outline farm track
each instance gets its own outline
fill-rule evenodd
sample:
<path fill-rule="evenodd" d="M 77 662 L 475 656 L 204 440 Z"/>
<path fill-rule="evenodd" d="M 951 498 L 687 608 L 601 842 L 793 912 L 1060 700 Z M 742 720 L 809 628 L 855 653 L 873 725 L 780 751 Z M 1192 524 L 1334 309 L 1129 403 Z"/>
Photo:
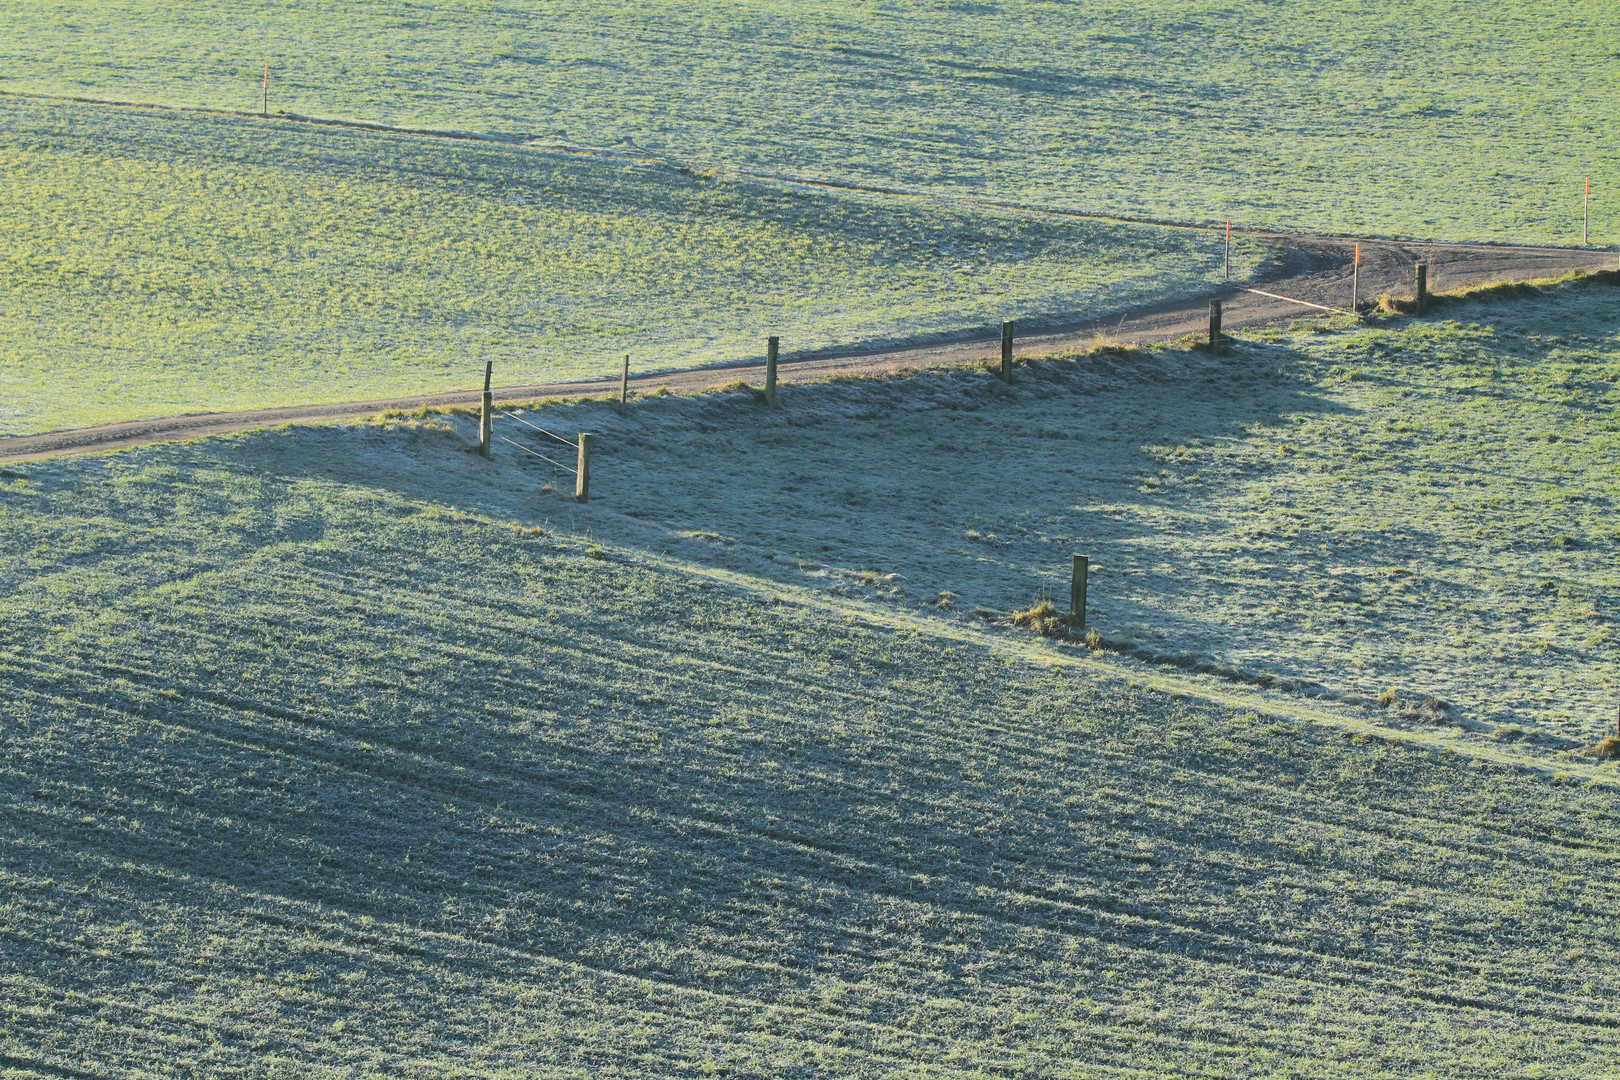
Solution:
<path fill-rule="evenodd" d="M 0 441 L 0 463 L 106 451 L 298 423 L 362 419 L 392 410 L 478 405 L 481 394 L 476 389 L 395 398 L 156 418 L 16 437 Z M 1523 281 L 1612 267 L 1616 256 L 1600 250 L 1384 241 L 1362 241 L 1361 297 L 1410 294 L 1413 263 L 1427 261 L 1431 290 L 1438 291 L 1499 281 Z M 1223 300 L 1223 325 L 1228 329 L 1277 325 L 1317 313 L 1316 308 L 1227 286 L 1208 295 L 1134 309 L 1116 317 L 1078 319 L 1019 337 L 1016 355 L 1037 355 L 1103 341 L 1123 345 L 1163 342 L 1206 331 L 1209 296 Z M 1270 233 L 1249 233 L 1254 238 L 1279 245 L 1285 253 L 1276 272 L 1251 283 L 1291 299 L 1336 308 L 1350 303 L 1354 239 Z M 949 342 L 781 361 L 777 378 L 786 385 L 836 376 L 892 374 L 902 370 L 935 366 L 971 366 L 991 360 L 996 337 L 989 330 Z M 657 372 L 632 376 L 629 389 L 641 395 L 663 389 L 688 394 L 738 381 L 763 381 L 763 364 L 745 363 Z M 619 379 L 497 386 L 496 400 L 512 402 L 549 397 L 604 397 L 619 393 Z"/>

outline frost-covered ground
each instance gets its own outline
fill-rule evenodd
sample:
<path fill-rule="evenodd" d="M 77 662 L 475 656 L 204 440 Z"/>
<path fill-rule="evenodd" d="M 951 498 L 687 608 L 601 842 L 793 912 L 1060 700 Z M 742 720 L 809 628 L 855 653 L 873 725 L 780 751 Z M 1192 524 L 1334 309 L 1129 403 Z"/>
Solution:
<path fill-rule="evenodd" d="M 915 528 L 931 513 L 987 535 L 1014 499 L 1071 483 L 1032 453 L 1020 488 L 960 487 L 960 475 L 994 467 L 995 430 L 928 473 L 876 430 L 996 420 L 1070 397 L 1106 419 L 1169 389 L 1132 371 L 1051 369 L 1004 397 L 951 379 L 910 388 L 982 407 L 904 414 L 883 397 L 908 385 L 796 388 L 773 417 L 737 397 L 648 403 L 604 443 L 596 502 L 573 508 L 507 456 L 486 463 L 432 421 L 290 430 L 4 467 L 0 482 L 0 1067 L 8 1076 L 1043 1077 L 1600 1075 L 1619 1056 L 1615 768 L 1455 729 L 1381 730 L 1340 704 L 1159 672 L 907 602 L 851 593 L 851 576 L 793 567 L 777 538 L 827 537 L 830 552 L 886 553 L 913 592 L 952 582 L 990 603 L 1029 596 L 1015 561 L 1036 549 L 946 537 L 903 564 L 893 485 L 916 483 Z M 1118 622 L 1119 561 L 1150 522 L 1107 547 L 1098 603 Z M 1269 374 L 1240 388 L 1271 402 L 1312 400 L 1309 390 Z M 1148 507 L 1150 495 L 1122 485 L 1109 504 Z M 1235 463 L 1210 485 L 1256 482 Z M 808 509 L 839 496 L 838 526 Z M 1043 438 L 1070 456 L 1088 442 Z"/>
<path fill-rule="evenodd" d="M 949 592 L 963 618 L 979 606 L 1002 615 L 1048 596 L 1065 605 L 1072 553 L 1092 557 L 1090 624 L 1107 637 L 1168 657 L 1281 677 L 1370 701 L 1393 688 L 1408 714 L 1431 698 L 1449 703 L 1453 721 L 1483 720 L 1504 740 L 1528 731 L 1583 743 L 1614 727 L 1616 539 L 1614 462 L 1620 326 L 1608 288 L 1572 286 L 1535 300 L 1468 305 L 1434 321 L 1267 334 L 1216 358 L 1179 350 L 1044 360 L 1020 368 L 1010 389 L 977 372 L 941 372 L 784 389 L 780 411 L 766 411 L 746 392 L 638 403 L 623 420 L 601 404 L 548 412 L 550 424 L 598 429 L 597 507 L 661 526 L 714 561 L 923 606 Z M 615 536 L 610 520 L 593 516 L 593 527 Z"/>
<path fill-rule="evenodd" d="M 561 0 L 541 6 L 421 0 L 408 6 L 311 1 L 115 0 L 64 6 L 60 0 L 11 0 L 0 8 L 0 88 L 257 111 L 262 64 L 272 64 L 271 110 L 582 144 L 704 168 L 712 165 L 1138 216 L 1415 237 L 1573 243 L 1580 239 L 1582 177 L 1595 178 L 1594 240 L 1614 240 L 1616 152 L 1607 134 L 1618 100 L 1611 69 L 1620 22 L 1612 6 L 1587 0 L 1506 0 L 1482 18 L 1479 0 L 1349 0 L 1333 5 L 1255 0 L 1092 0 L 1064 5 L 926 0 L 896 4 L 827 0 L 811 8 L 784 0 L 665 0 L 629 5 L 608 0 Z"/>

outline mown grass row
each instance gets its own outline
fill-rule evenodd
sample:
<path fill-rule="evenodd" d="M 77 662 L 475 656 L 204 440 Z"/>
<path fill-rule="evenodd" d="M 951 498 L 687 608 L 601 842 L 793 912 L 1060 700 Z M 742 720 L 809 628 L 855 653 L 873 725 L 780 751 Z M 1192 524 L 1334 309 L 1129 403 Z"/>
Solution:
<path fill-rule="evenodd" d="M 631 527 L 607 504 L 519 503 L 484 464 L 433 433 L 386 426 L 275 433 L 7 470 L 0 482 L 0 698 L 3 931 L 0 1050 L 12 1068 L 107 1075 L 229 1074 L 874 1075 L 928 1069 L 942 1075 L 1465 1075 L 1535 1065 L 1552 1075 L 1583 1075 L 1615 1053 L 1613 793 L 1175 697 L 1103 673 L 1006 662 L 949 634 L 882 628 L 871 602 L 807 605 L 767 579 L 724 579 L 616 535 Z"/>

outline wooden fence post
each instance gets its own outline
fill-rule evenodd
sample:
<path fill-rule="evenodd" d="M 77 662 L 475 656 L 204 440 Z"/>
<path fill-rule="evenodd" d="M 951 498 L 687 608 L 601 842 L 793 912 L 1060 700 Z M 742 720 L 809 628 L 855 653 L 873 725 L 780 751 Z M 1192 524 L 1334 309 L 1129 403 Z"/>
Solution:
<path fill-rule="evenodd" d="M 577 460 L 575 501 L 583 503 L 588 501 L 590 460 L 592 437 L 591 433 L 579 433 L 578 438 L 578 453 Z"/>
<path fill-rule="evenodd" d="M 1014 321 L 1002 321 L 1001 328 L 1001 349 L 999 378 L 1005 383 L 1011 384 L 1012 378 L 1012 359 L 1013 355 Z"/>
<path fill-rule="evenodd" d="M 1415 264 L 1415 304 L 1416 314 L 1425 314 L 1428 304 L 1428 288 L 1427 277 L 1428 265 L 1422 261 Z"/>
<path fill-rule="evenodd" d="M 621 396 L 619 406 L 619 411 L 621 416 L 625 414 L 627 406 L 629 365 L 630 358 L 627 353 L 624 357 L 623 364 L 621 382 Z"/>
<path fill-rule="evenodd" d="M 492 455 L 492 432 L 493 416 L 491 382 L 492 372 L 492 361 L 487 361 L 484 380 L 480 426 L 480 454 L 489 459 Z"/>
<path fill-rule="evenodd" d="M 767 342 L 767 349 L 765 383 L 765 396 L 767 406 L 774 408 L 776 404 L 777 367 L 779 347 L 779 338 L 775 336 L 769 336 Z"/>
<path fill-rule="evenodd" d="M 1089 569 L 1089 557 L 1074 554 L 1071 581 L 1070 618 L 1071 624 L 1081 631 L 1085 630 L 1085 622 Z"/>
<path fill-rule="evenodd" d="M 1209 316 L 1208 347 L 1212 353 L 1217 350 L 1222 336 L 1222 302 L 1218 299 L 1210 299 L 1209 304 Z"/>
<path fill-rule="evenodd" d="M 1361 246 L 1358 241 L 1355 246 L 1353 273 L 1352 298 L 1351 311 L 1359 317 L 1359 269 L 1361 261 Z"/>

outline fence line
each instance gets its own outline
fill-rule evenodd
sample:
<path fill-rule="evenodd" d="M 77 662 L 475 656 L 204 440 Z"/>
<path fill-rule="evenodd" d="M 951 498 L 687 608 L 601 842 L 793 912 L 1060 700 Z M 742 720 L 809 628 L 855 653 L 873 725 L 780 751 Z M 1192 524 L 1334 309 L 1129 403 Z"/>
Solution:
<path fill-rule="evenodd" d="M 487 458 L 492 456 L 492 444 L 497 439 L 574 476 L 575 480 L 575 500 L 582 503 L 588 501 L 592 434 L 580 432 L 577 442 L 559 435 L 506 410 L 494 408 L 491 388 L 492 362 L 486 362 L 485 386 L 480 417 L 480 453 Z M 504 435 L 496 436 L 493 430 L 493 421 L 496 413 L 517 422 L 556 442 L 576 450 L 578 464 L 571 467 Z M 628 369 L 628 358 L 626 358 L 626 373 Z"/>

